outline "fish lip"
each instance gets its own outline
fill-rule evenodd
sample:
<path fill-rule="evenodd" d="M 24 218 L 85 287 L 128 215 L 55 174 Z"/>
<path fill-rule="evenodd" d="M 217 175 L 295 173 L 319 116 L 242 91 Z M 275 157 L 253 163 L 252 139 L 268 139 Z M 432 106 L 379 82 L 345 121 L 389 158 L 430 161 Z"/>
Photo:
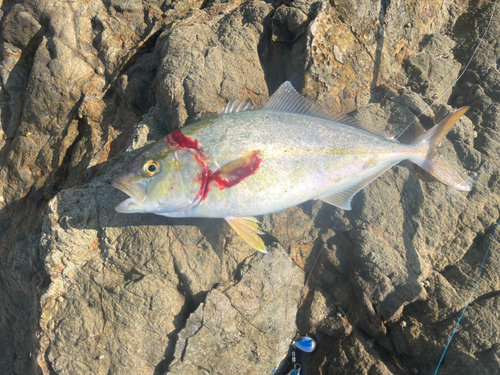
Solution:
<path fill-rule="evenodd" d="M 123 201 L 116 206 L 115 209 L 118 212 L 128 212 L 135 206 L 142 203 L 146 200 L 147 196 L 147 189 L 140 184 L 136 183 L 128 183 L 117 177 L 112 181 L 111 185 L 115 188 L 121 191 L 129 196 L 129 198 Z"/>
<path fill-rule="evenodd" d="M 116 205 L 115 207 L 115 211 L 119 213 L 128 213 L 136 206 L 136 202 L 133 198 L 129 198 Z"/>

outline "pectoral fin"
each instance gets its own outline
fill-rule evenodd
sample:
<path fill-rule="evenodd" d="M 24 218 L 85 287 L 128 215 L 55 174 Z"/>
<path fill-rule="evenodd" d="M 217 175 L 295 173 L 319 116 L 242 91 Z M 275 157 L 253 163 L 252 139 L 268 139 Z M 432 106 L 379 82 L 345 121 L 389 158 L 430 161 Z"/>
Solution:
<path fill-rule="evenodd" d="M 256 249 L 262 252 L 267 253 L 264 243 L 259 234 L 263 234 L 259 226 L 258 220 L 253 217 L 229 217 L 225 219 L 229 224 L 234 231 L 241 237 L 250 245 Z"/>

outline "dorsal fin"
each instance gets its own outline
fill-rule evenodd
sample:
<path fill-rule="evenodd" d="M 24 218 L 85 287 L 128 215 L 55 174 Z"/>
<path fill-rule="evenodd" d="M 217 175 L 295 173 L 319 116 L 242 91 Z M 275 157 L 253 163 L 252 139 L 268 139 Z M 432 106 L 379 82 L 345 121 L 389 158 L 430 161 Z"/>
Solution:
<path fill-rule="evenodd" d="M 224 108 L 221 113 L 222 114 L 226 114 L 240 112 L 248 110 L 254 109 L 254 106 L 251 99 L 249 98 L 248 98 L 244 100 L 238 100 L 238 99 L 230 101 L 228 103 Z"/>
<path fill-rule="evenodd" d="M 264 108 L 299 114 L 312 116 L 332 121 L 359 128 L 374 134 L 393 141 L 393 137 L 381 130 L 369 125 L 362 124 L 353 118 L 327 109 L 315 103 L 299 94 L 293 87 L 289 81 L 286 81 L 280 86 L 265 105 Z"/>

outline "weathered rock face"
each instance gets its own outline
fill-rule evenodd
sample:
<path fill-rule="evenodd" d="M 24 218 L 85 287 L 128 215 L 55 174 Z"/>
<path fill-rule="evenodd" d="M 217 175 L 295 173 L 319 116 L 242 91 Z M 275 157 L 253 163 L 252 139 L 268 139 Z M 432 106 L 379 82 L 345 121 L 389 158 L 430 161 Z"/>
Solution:
<path fill-rule="evenodd" d="M 258 254 L 258 258 L 242 264 L 242 277 L 229 285 L 223 285 L 213 290 L 207 295 L 206 299 L 190 317 L 179 335 L 176 347 L 175 356 L 168 373 L 173 374 L 184 374 L 197 373 L 202 369 L 208 373 L 228 374 L 233 373 L 271 373 L 276 365 L 288 353 L 289 343 L 285 338 L 294 337 L 296 328 L 293 323 L 296 313 L 296 302 L 299 298 L 301 288 L 304 282 L 304 272 L 294 265 L 289 256 L 280 248 L 273 248 L 267 255 Z"/>
<path fill-rule="evenodd" d="M 297 333 L 316 335 L 317 351 L 299 356 L 305 374 L 405 374 L 432 373 L 470 292 L 499 217 L 500 197 L 500 104 L 497 33 L 500 16 L 494 15 L 490 31 L 456 87 L 448 91 L 478 44 L 491 16 L 490 3 L 391 1 L 322 1 L 300 0 L 280 2 L 158 1 L 2 2 L 0 78 L 0 374 L 183 374 L 286 373 L 291 369 L 288 346 Z M 472 106 L 440 147 L 445 160 L 459 171 L 466 171 L 474 187 L 469 194 L 452 191 L 413 165 L 402 163 L 372 183 L 354 198 L 352 211 L 346 212 L 316 201 L 262 217 L 269 254 L 255 254 L 222 220 L 170 219 L 148 215 L 118 215 L 112 208 L 124 198 L 109 182 L 143 146 L 187 122 L 218 114 L 228 100 L 251 98 L 258 107 L 283 80 L 290 80 L 300 92 L 333 109 L 348 112 L 407 141 L 414 138 L 416 114 L 426 128 L 446 116 L 455 106 Z M 499 318 L 500 260 L 496 238 L 474 298 L 439 373 L 446 374 L 498 374 L 500 363 Z M 441 95 L 440 101 L 430 109 L 425 108 Z"/>

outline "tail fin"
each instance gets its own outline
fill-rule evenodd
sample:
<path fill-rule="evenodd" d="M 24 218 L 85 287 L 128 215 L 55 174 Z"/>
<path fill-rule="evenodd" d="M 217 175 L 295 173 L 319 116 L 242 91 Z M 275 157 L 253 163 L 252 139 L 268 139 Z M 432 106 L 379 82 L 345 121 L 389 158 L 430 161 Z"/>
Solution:
<path fill-rule="evenodd" d="M 437 150 L 445 136 L 455 123 L 470 107 L 463 107 L 449 115 L 444 119 L 425 133 L 416 138 L 412 143 L 415 145 L 428 145 L 428 152 L 425 159 L 414 160 L 421 167 L 440 181 L 449 186 L 462 191 L 470 191 L 471 187 L 459 176 L 457 172 L 446 163 L 439 154 Z"/>

